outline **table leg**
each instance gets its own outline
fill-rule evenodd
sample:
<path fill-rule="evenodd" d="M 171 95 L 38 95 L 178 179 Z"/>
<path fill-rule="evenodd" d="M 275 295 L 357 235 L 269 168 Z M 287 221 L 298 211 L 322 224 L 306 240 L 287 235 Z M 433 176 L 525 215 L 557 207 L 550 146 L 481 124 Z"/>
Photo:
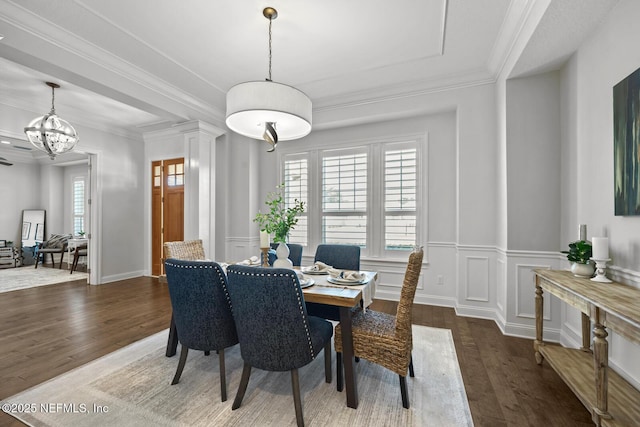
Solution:
<path fill-rule="evenodd" d="M 581 314 L 582 332 L 582 345 L 581 350 L 586 352 L 591 351 L 591 348 L 590 319 L 588 315 L 584 313 Z"/>
<path fill-rule="evenodd" d="M 342 335 L 342 349 L 344 369 L 347 401 L 347 406 L 356 409 L 358 405 L 357 380 L 355 371 L 352 334 L 352 330 L 351 309 L 348 307 L 340 307 L 339 310 Z"/>
<path fill-rule="evenodd" d="M 539 350 L 539 349 L 543 344 L 543 291 L 539 283 L 539 278 L 540 277 L 536 276 L 535 301 L 535 318 L 536 336 L 534 342 L 535 357 L 537 364 L 542 364 L 543 357 Z"/>
<path fill-rule="evenodd" d="M 177 350 L 178 338 L 174 318 L 172 313 L 169 331 L 169 335 L 168 340 L 166 351 L 166 357 L 171 357 L 175 355 Z"/>
<path fill-rule="evenodd" d="M 601 418 L 610 419 L 611 415 L 608 412 L 608 345 L 607 338 L 608 334 L 605 328 L 600 322 L 599 309 L 596 307 L 596 316 L 595 325 L 593 330 L 594 336 L 594 368 L 596 379 L 596 407 L 594 411 L 597 416 Z"/>

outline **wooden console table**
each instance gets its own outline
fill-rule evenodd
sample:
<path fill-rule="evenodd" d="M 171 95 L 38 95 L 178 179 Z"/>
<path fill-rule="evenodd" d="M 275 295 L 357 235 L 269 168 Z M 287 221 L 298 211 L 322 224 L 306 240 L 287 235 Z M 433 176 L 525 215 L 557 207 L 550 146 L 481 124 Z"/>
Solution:
<path fill-rule="evenodd" d="M 591 413 L 594 423 L 598 426 L 636 426 L 640 421 L 640 392 L 614 371 L 608 368 L 607 328 L 635 343 L 640 343 L 640 289 L 618 283 L 602 283 L 575 277 L 568 271 L 535 269 L 535 296 L 536 338 L 534 342 L 535 358 L 539 365 L 545 358 Z M 546 345 L 543 341 L 543 291 L 554 295 L 582 312 L 582 349 L 571 349 L 556 345 Z M 591 322 L 593 322 L 593 344 L 590 332 Z"/>

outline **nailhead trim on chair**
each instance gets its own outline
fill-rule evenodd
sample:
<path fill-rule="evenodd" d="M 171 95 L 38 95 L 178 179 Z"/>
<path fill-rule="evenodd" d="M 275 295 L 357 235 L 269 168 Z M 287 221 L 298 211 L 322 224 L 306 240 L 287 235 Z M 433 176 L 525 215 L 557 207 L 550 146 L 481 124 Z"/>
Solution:
<path fill-rule="evenodd" d="M 183 265 L 179 265 L 166 261 L 166 265 L 169 265 L 173 267 L 187 269 L 192 269 L 196 268 L 203 269 L 216 269 L 216 272 L 221 280 L 220 281 L 223 285 L 223 290 L 227 301 L 233 312 L 233 307 L 231 303 L 231 299 L 226 285 L 226 277 L 222 281 L 224 272 L 223 272 L 221 267 L 212 264 L 211 265 L 212 261 L 207 261 L 201 265 L 189 265 L 187 266 Z M 197 260 L 193 262 L 198 262 Z"/>
<path fill-rule="evenodd" d="M 298 303 L 299 310 L 304 319 L 305 331 L 307 338 L 310 353 L 313 361 L 315 358 L 313 354 L 312 342 L 308 325 L 308 320 L 303 308 L 303 298 L 300 292 L 298 287 L 295 287 Z M 277 273 L 279 274 L 263 273 L 258 274 L 254 273 L 241 272 L 237 271 L 234 273 L 246 276 L 274 277 L 288 277 L 292 279 L 291 282 L 292 286 L 295 286 L 296 282 L 295 280 L 297 276 L 291 274 Z"/>

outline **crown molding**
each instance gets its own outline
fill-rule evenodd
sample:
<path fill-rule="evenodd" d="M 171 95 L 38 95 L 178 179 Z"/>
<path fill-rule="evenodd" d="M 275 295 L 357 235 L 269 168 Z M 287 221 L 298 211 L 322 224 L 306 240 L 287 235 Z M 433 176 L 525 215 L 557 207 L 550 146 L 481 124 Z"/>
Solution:
<path fill-rule="evenodd" d="M 139 95 L 146 93 L 142 99 L 151 106 L 162 109 L 170 114 L 184 119 L 196 117 L 206 117 L 224 122 L 224 114 L 213 105 L 201 99 L 196 98 L 165 81 L 122 59 L 107 51 L 44 19 L 12 1 L 8 0 L 4 2 L 2 14 L 0 20 L 29 36 L 34 37 L 45 46 L 48 53 L 59 49 L 85 65 L 81 69 L 86 70 L 94 70 L 95 75 L 99 70 L 103 76 L 105 72 L 109 75 L 125 81 L 128 88 L 132 85 L 140 91 Z M 6 37 L 3 43 L 16 49 L 22 51 L 21 47 L 17 47 L 11 42 L 17 37 Z M 43 55 L 44 61 L 55 65 L 52 58 L 48 59 Z M 97 92 L 95 86 L 86 88 Z M 105 95 L 115 99 L 112 92 Z M 122 97 L 131 97 L 125 93 L 121 93 Z M 91 75 L 87 75 L 85 80 L 92 79 Z M 148 112 L 158 115 L 157 110 Z M 141 105 L 136 107 L 146 111 Z M 77 82 L 72 83 L 81 86 Z M 117 99 L 125 103 L 123 99 Z"/>

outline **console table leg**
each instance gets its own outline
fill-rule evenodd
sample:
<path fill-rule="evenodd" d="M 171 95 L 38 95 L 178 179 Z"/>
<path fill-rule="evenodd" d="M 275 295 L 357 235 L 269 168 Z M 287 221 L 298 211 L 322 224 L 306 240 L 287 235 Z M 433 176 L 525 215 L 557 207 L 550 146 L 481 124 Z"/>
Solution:
<path fill-rule="evenodd" d="M 590 326 L 590 319 L 588 315 L 584 313 L 581 314 L 582 324 L 582 345 L 581 350 L 589 352 L 591 349 Z"/>
<path fill-rule="evenodd" d="M 542 354 L 539 351 L 539 347 L 543 345 L 543 291 L 538 282 L 538 278 L 536 275 L 535 303 L 535 319 L 536 337 L 534 341 L 535 358 L 538 365 L 542 364 L 543 358 Z"/>
<path fill-rule="evenodd" d="M 608 333 L 602 324 L 597 320 L 594 329 L 594 357 L 593 357 L 596 381 L 596 408 L 593 409 L 597 415 L 602 418 L 612 418 L 608 413 L 608 344 L 607 339 Z"/>

